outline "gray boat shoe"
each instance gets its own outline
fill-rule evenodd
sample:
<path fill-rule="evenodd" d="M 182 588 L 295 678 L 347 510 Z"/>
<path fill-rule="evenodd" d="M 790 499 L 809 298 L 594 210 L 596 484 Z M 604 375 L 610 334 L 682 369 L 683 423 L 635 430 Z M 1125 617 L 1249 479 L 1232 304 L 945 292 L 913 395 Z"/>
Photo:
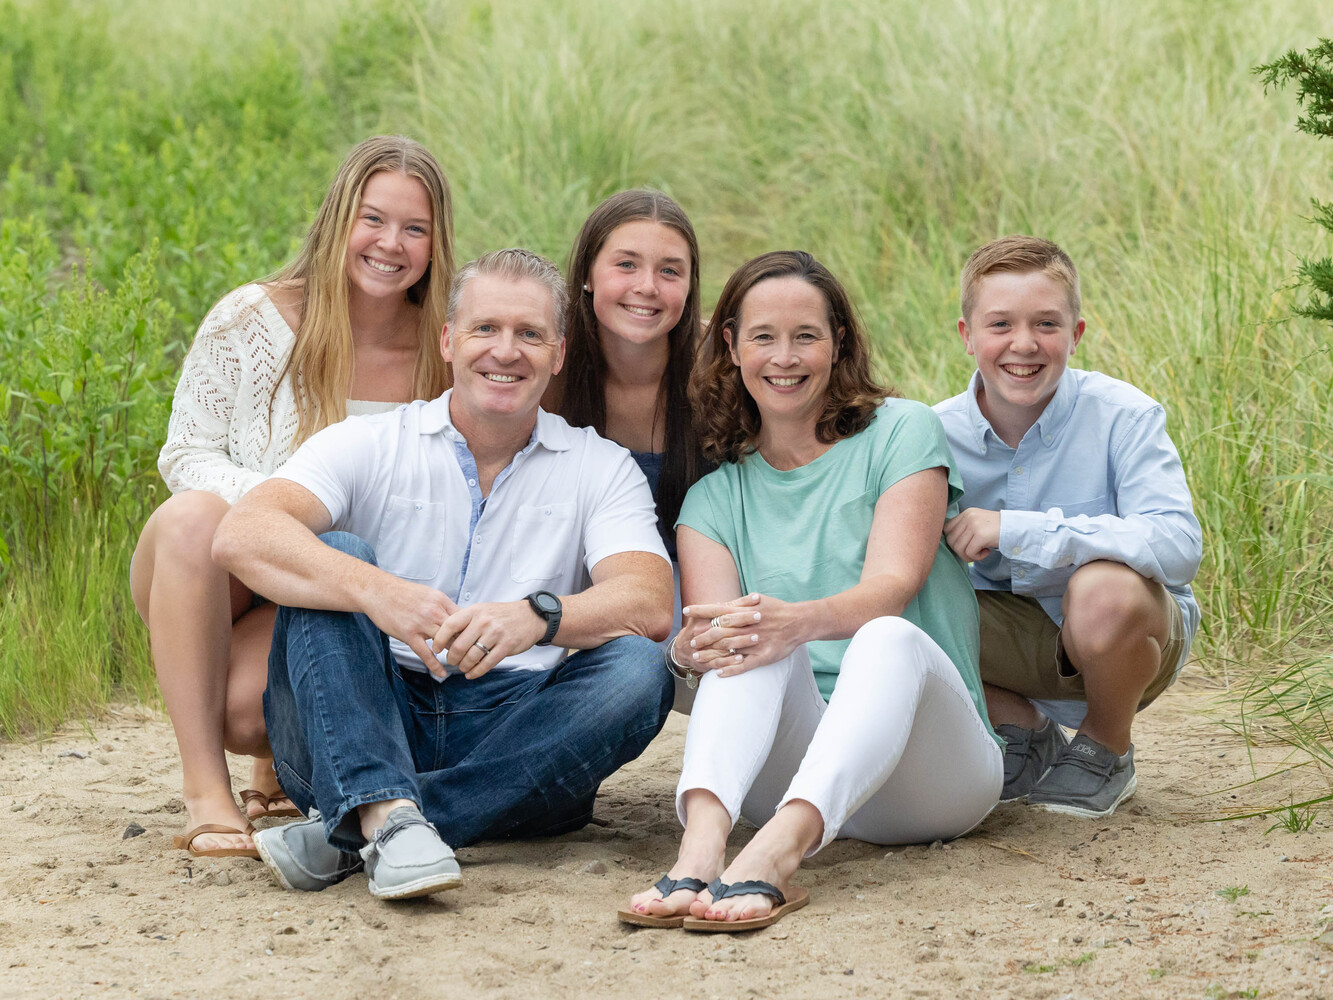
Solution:
<path fill-rule="evenodd" d="M 1054 767 L 1030 792 L 1027 803 L 1035 808 L 1088 818 L 1099 818 L 1111 815 L 1120 804 L 1134 794 L 1137 784 L 1133 762 L 1133 746 L 1122 756 L 1086 736 L 1079 734 L 1059 752 Z"/>
<path fill-rule="evenodd" d="M 1053 766 L 1060 751 L 1068 742 L 1061 727 L 1053 720 L 1048 718 L 1044 727 L 1036 730 L 1005 724 L 995 726 L 995 730 L 1006 742 L 1003 763 L 1004 781 L 999 803 L 1028 801 L 1029 794 L 1039 781 L 1046 776 Z"/>
<path fill-rule="evenodd" d="M 416 806 L 400 806 L 390 812 L 383 825 L 360 853 L 369 876 L 369 890 L 374 897 L 391 900 L 411 898 L 456 888 L 461 885 L 461 871 L 452 851 Z"/>
<path fill-rule="evenodd" d="M 288 890 L 320 891 L 342 881 L 363 867 L 362 859 L 355 853 L 343 851 L 326 842 L 322 819 L 313 811 L 310 819 L 258 831 L 253 837 L 261 858 L 269 867 L 276 882 Z"/>

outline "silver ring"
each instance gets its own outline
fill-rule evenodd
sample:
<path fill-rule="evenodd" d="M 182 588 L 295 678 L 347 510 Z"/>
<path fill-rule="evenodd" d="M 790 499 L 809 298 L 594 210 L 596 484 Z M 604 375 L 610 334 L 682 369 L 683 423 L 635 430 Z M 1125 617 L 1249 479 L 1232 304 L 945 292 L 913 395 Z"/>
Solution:
<path fill-rule="evenodd" d="M 479 641 L 474 642 L 474 644 L 477 647 L 482 649 L 484 654 L 488 656 L 491 652 L 491 649 Z"/>
<path fill-rule="evenodd" d="M 711 627 L 716 628 L 722 628 L 724 627 L 721 621 L 721 616 L 718 616 L 711 619 L 710 623 Z"/>
<path fill-rule="evenodd" d="M 731 655 L 735 655 L 737 651 L 733 648 L 729 648 L 729 654 Z"/>

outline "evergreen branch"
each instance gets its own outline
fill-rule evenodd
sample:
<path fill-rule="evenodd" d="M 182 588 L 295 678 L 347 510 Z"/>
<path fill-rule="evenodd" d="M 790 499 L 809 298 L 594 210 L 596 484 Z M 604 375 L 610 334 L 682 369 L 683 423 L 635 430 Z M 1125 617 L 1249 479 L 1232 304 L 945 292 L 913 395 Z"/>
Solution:
<path fill-rule="evenodd" d="M 1269 88 L 1278 89 L 1295 80 L 1297 101 L 1304 112 L 1296 121 L 1297 130 L 1320 137 L 1333 135 L 1333 40 L 1320 39 L 1320 43 L 1303 54 L 1291 50 L 1277 60 L 1255 67 L 1253 71 L 1261 77 L 1266 94 Z"/>

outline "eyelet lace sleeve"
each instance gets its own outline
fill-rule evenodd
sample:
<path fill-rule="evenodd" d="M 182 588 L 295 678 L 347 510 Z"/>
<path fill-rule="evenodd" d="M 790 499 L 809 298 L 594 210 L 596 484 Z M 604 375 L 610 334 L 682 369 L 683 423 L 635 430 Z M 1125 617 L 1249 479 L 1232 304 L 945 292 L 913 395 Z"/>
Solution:
<path fill-rule="evenodd" d="M 167 438 L 159 456 L 158 468 L 170 491 L 208 490 L 233 503 L 280 465 L 290 455 L 298 421 L 289 378 L 277 385 L 281 370 L 294 344 L 294 334 L 261 288 L 253 284 L 236 289 L 218 302 L 205 318 L 188 353 L 174 396 Z"/>

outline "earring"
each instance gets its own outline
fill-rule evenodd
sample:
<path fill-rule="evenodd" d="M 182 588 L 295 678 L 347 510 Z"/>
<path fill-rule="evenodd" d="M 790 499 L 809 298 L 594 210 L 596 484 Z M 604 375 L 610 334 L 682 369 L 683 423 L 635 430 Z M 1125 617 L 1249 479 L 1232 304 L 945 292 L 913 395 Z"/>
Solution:
<path fill-rule="evenodd" d="M 591 291 L 589 284 L 585 282 L 582 287 L 583 293 L 590 293 Z"/>

